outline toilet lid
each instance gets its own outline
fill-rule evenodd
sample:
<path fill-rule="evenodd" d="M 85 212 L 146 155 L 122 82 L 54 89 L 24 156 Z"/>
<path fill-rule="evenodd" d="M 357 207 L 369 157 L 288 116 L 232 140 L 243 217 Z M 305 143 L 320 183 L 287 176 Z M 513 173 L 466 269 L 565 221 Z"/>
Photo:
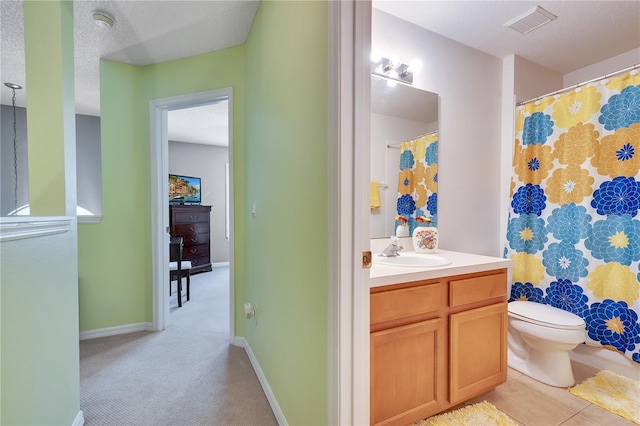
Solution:
<path fill-rule="evenodd" d="M 536 323 L 545 326 L 562 329 L 573 329 L 584 328 L 585 324 L 582 318 L 570 312 L 544 304 L 526 301 L 513 301 L 508 304 L 508 311 L 510 315 L 532 323 Z"/>

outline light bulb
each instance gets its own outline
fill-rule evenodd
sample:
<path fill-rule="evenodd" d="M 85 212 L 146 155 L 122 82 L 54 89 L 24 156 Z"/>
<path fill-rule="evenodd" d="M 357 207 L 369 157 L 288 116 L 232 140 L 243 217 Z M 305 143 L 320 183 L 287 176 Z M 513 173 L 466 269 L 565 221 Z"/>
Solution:
<path fill-rule="evenodd" d="M 380 53 L 376 51 L 372 51 L 370 55 L 370 58 L 371 62 L 375 63 L 379 62 L 382 58 L 381 54 Z"/>
<path fill-rule="evenodd" d="M 422 62 L 418 59 L 414 59 L 410 64 L 407 71 L 415 74 L 421 70 L 423 66 Z"/>
<path fill-rule="evenodd" d="M 388 78 L 387 82 L 387 86 L 391 88 L 395 87 L 397 84 L 397 82 L 393 80 L 389 80 Z"/>

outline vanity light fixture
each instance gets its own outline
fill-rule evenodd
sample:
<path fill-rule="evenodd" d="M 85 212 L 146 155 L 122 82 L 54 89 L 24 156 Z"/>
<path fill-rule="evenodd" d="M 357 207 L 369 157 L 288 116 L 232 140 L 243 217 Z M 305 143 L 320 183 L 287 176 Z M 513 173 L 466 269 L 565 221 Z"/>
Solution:
<path fill-rule="evenodd" d="M 115 20 L 111 15 L 106 12 L 95 10 L 91 12 L 93 20 L 96 25 L 101 28 L 108 29 L 112 28 L 115 22 Z"/>
<path fill-rule="evenodd" d="M 372 53 L 371 58 L 371 73 L 385 78 L 402 82 L 408 84 L 412 84 L 413 82 L 414 73 L 420 69 L 422 65 L 420 61 L 416 61 L 412 62 L 412 66 L 403 63 L 397 59 L 391 59 L 379 56 Z"/>

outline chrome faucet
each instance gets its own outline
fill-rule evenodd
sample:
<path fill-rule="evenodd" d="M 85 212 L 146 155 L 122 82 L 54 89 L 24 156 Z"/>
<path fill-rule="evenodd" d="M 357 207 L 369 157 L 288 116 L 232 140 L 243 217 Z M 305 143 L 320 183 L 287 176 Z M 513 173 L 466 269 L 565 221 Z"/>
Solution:
<path fill-rule="evenodd" d="M 388 257 L 392 257 L 399 256 L 399 252 L 403 249 L 403 247 L 398 245 L 398 241 L 399 241 L 398 237 L 394 236 L 391 236 L 391 241 L 390 245 L 386 247 L 380 255 L 383 256 Z"/>

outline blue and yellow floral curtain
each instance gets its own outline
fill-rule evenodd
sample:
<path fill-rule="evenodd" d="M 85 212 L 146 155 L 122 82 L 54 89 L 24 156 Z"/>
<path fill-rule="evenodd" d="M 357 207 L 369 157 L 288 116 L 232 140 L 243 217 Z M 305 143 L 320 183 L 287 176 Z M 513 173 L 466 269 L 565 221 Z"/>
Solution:
<path fill-rule="evenodd" d="M 397 215 L 407 218 L 410 234 L 416 226 L 415 218 L 423 216 L 431 219 L 431 226 L 437 226 L 437 214 L 438 134 L 433 132 L 400 144 L 400 168 L 398 184 Z M 396 226 L 400 224 L 397 220 Z"/>
<path fill-rule="evenodd" d="M 589 343 L 616 351 L 640 363 L 639 285 L 640 270 L 640 77 L 636 70 L 624 75 L 599 82 L 519 107 L 517 114 L 513 177 L 511 183 L 511 201 L 505 256 L 514 260 L 513 284 L 510 300 L 527 300 L 551 305 L 571 312 L 585 319 Z"/>

